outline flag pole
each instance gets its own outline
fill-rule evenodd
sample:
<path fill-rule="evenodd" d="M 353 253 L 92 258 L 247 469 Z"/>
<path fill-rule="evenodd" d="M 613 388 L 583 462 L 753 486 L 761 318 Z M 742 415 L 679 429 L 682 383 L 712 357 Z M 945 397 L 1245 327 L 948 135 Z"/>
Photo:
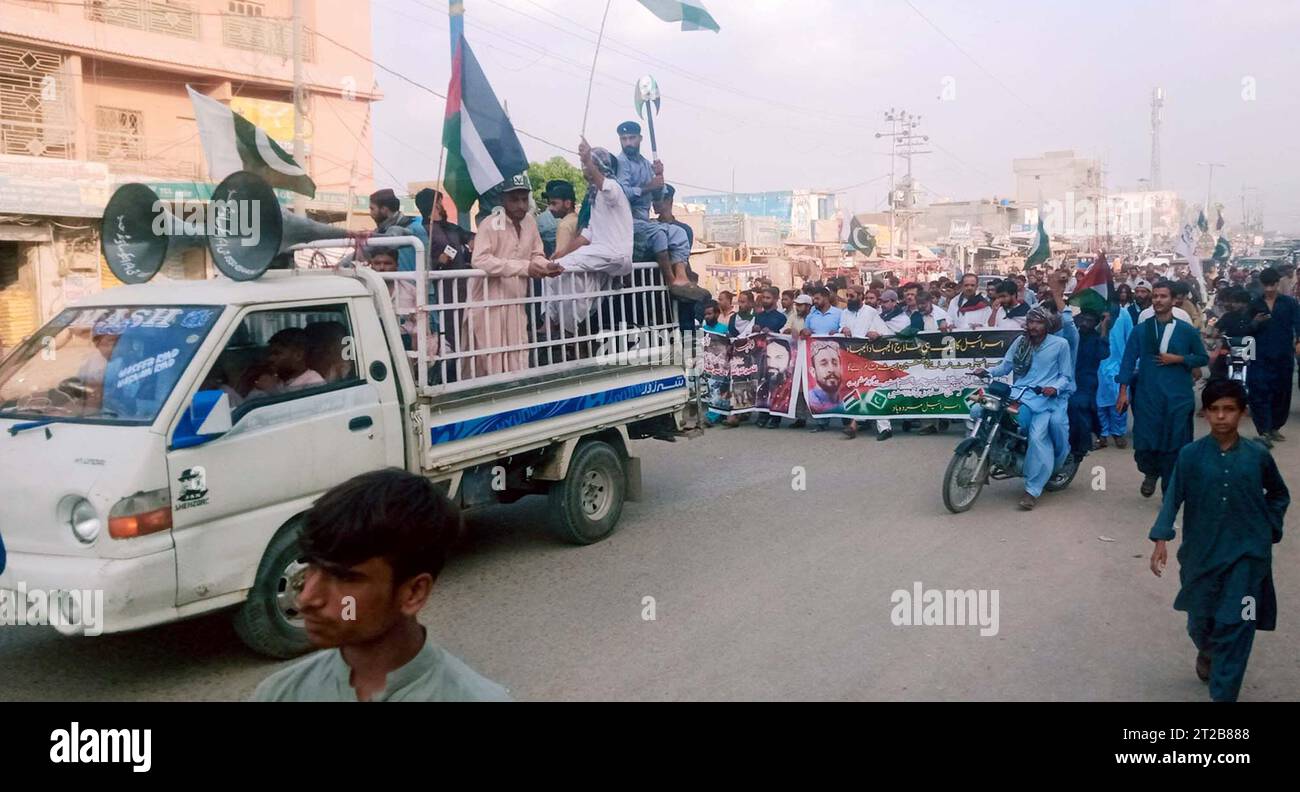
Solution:
<path fill-rule="evenodd" d="M 600 50 L 606 25 L 608 15 L 612 0 L 607 0 L 606 6 L 602 20 L 595 51 L 588 86 L 586 102 L 582 126 L 582 137 L 585 137 L 585 131 L 586 133 L 593 84 Z"/>

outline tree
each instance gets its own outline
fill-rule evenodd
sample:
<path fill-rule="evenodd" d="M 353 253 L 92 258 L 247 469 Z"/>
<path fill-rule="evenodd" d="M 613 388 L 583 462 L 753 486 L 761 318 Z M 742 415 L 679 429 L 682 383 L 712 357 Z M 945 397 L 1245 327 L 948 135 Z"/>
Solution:
<path fill-rule="evenodd" d="M 537 204 L 542 207 L 546 205 L 542 197 L 547 182 L 553 180 L 566 180 L 573 184 L 576 196 L 576 205 L 580 205 L 585 195 L 587 187 L 586 182 L 581 170 L 560 156 L 556 156 L 543 163 L 530 162 L 528 172 L 533 188 L 533 197 Z"/>

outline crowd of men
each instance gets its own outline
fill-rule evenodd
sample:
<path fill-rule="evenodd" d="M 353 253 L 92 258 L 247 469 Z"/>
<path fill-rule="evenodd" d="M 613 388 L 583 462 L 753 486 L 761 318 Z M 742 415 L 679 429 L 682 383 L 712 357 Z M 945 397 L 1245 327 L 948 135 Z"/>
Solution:
<path fill-rule="evenodd" d="M 421 217 L 404 216 L 393 190 L 380 190 L 370 197 L 376 235 L 427 237 L 430 270 L 475 268 L 488 276 L 468 279 L 458 295 L 446 284 L 430 293 L 431 303 L 458 302 L 469 305 L 463 310 L 435 310 L 428 329 L 433 356 L 486 350 L 466 357 L 445 377 L 480 377 L 519 371 L 551 359 L 543 349 L 529 355 L 534 342 L 588 336 L 626 324 L 641 326 L 666 317 L 635 307 L 632 300 L 603 300 L 591 298 L 633 271 L 633 262 L 654 262 L 685 323 L 697 314 L 695 304 L 709 297 L 689 268 L 693 231 L 673 215 L 675 189 L 665 182 L 663 162 L 651 162 L 640 153 L 642 138 L 640 125 L 632 120 L 618 125 L 619 154 L 580 141 L 579 155 L 587 190 L 580 206 L 573 183 L 554 179 L 545 186 L 546 209 L 536 212 L 528 173 L 516 174 L 482 198 L 475 235 L 448 221 L 441 193 L 427 189 L 415 196 Z M 400 248 L 397 271 L 412 272 L 416 267 L 413 248 Z M 409 310 L 411 299 L 394 286 L 394 297 Z M 538 310 L 528 310 L 530 297 L 544 297 Z M 408 348 L 416 328 L 403 324 Z"/>

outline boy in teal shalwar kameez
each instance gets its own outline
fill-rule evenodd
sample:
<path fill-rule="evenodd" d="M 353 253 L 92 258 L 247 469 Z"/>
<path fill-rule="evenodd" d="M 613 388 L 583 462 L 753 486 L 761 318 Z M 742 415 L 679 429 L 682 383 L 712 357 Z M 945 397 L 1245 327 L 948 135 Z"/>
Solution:
<path fill-rule="evenodd" d="M 1166 543 L 1175 537 L 1174 520 L 1183 508 L 1183 538 L 1178 551 L 1180 588 L 1173 607 L 1188 613 L 1188 631 L 1198 651 L 1196 672 L 1208 684 L 1214 701 L 1236 701 L 1256 630 L 1274 630 L 1276 622 L 1276 602 L 1271 569 L 1272 545 L 1280 541 L 1290 494 L 1269 451 L 1259 442 L 1238 436 L 1237 426 L 1246 413 L 1247 394 L 1240 382 L 1215 378 L 1204 387 L 1201 400 L 1212 433 L 1184 447 L 1179 454 L 1161 511 L 1148 537 L 1155 543 L 1150 568 L 1159 577 L 1167 561 Z"/>

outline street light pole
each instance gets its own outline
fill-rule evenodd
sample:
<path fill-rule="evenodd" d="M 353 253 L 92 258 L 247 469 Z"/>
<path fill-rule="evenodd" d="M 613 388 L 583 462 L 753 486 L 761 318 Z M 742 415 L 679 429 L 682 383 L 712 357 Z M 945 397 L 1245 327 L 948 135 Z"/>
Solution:
<path fill-rule="evenodd" d="M 293 156 L 296 163 L 305 170 L 305 145 L 304 141 L 305 123 L 304 113 L 305 95 L 302 56 L 303 34 L 302 0 L 293 0 L 292 9 L 293 87 L 294 122 Z M 295 195 L 293 202 L 293 213 L 300 215 L 305 214 L 304 199 Z"/>
<path fill-rule="evenodd" d="M 1198 162 L 1197 165 L 1208 168 L 1207 193 L 1207 198 L 1205 204 L 1205 211 L 1207 214 L 1207 223 L 1208 221 L 1208 213 L 1211 207 L 1212 191 L 1212 182 L 1214 169 L 1217 167 L 1226 167 L 1224 163 L 1210 162 Z"/>

